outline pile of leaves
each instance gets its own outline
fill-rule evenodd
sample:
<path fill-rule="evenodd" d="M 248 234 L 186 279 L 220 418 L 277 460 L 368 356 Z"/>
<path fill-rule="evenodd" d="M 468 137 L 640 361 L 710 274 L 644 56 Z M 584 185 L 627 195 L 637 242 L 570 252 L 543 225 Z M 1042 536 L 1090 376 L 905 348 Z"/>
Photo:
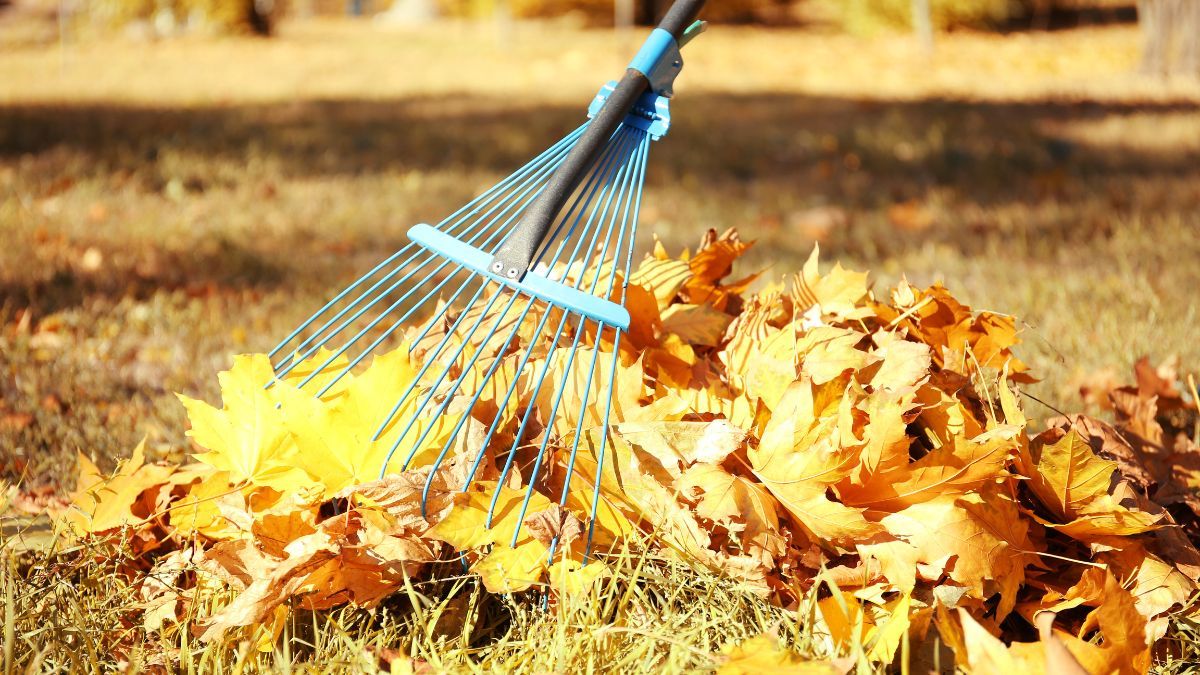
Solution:
<path fill-rule="evenodd" d="M 321 610 L 347 604 L 371 607 L 460 557 L 489 593 L 534 594 L 552 612 L 564 596 L 585 596 L 613 573 L 605 554 L 650 539 L 653 553 L 719 572 L 784 608 L 814 601 L 825 655 L 841 670 L 856 662 L 893 663 L 903 645 L 941 639 L 961 664 L 976 668 L 1081 669 L 1091 672 L 1146 672 L 1169 627 L 1169 618 L 1191 611 L 1200 567 L 1194 541 L 1200 527 L 1200 446 L 1185 432 L 1198 418 L 1172 371 L 1139 364 L 1136 385 L 1100 393 L 1115 410 L 1116 426 L 1085 416 L 1056 417 L 1034 436 L 1014 386 L 1033 380 L 1011 349 L 1020 342 L 1012 317 L 972 310 L 939 285 L 921 289 L 904 282 L 883 295 L 870 291 L 866 275 L 836 267 L 822 275 L 816 250 L 799 274 L 748 294 L 755 277 L 726 280 L 749 245 L 732 232 L 707 234 L 695 252 L 672 258 L 659 245 L 632 274 L 626 303 L 634 325 L 619 346 L 591 334 L 580 349 L 541 350 L 524 362 L 498 349 L 503 366 L 486 386 L 500 390 L 516 383 L 519 399 L 485 395 L 447 461 L 432 468 L 455 416 L 417 417 L 420 442 L 377 479 L 400 429 L 375 437 L 376 427 L 418 374 L 425 347 L 417 340 L 385 354 L 316 397 L 298 385 L 325 353 L 277 380 L 265 355 L 240 356 L 221 377 L 222 407 L 184 397 L 196 461 L 182 466 L 147 463 L 140 448 L 109 477 L 81 455 L 78 487 L 59 520 L 79 537 L 119 539 L 135 561 L 128 573 L 138 580 L 141 634 L 168 644 L 186 621 L 208 641 L 240 636 L 270 650 L 293 609 Z M 783 645 L 766 636 L 728 652 L 727 669 L 796 662 Z M 565 361 L 594 359 L 618 361 L 612 386 L 592 382 Z M 536 385 L 545 379 L 569 383 L 561 406 Z M 484 448 L 482 427 L 498 416 L 503 433 Z M 532 408 L 535 423 L 519 429 L 515 421 Z M 408 336 L 437 333 L 416 325 Z"/>

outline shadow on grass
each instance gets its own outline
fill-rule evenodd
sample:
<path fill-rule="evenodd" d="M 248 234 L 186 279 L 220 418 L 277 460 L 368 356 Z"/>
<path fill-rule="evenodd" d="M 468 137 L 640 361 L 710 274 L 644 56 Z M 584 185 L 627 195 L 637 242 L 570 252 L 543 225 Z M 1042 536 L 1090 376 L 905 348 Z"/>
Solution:
<path fill-rule="evenodd" d="M 793 95 L 698 94 L 680 97 L 669 141 L 655 148 L 647 187 L 677 197 L 664 203 L 683 230 L 730 222 L 774 231 L 779 245 L 806 252 L 812 239 L 791 234 L 797 212 L 833 205 L 867 221 L 883 219 L 891 206 L 931 196 L 992 210 L 1048 202 L 1097 202 L 1088 216 L 1066 208 L 1021 225 L 1034 236 L 1068 242 L 1106 236 L 1110 215 L 1138 209 L 1111 186 L 1139 182 L 1200 181 L 1200 162 L 1194 145 L 1152 145 L 1152 150 L 1102 143 L 1080 143 L 1053 130 L 1115 117 L 1144 117 L 1137 125 L 1153 126 L 1157 117 L 1195 112 L 1191 102 L 1124 104 L 1047 100 L 1019 104 L 938 99 L 909 101 L 863 100 Z M 138 190 L 161 193 L 174 180 L 190 194 L 238 187 L 238 170 L 254 163 L 274 165 L 286 181 L 408 172 L 456 174 L 486 172 L 501 178 L 583 121 L 580 108 L 561 106 L 522 106 L 490 98 L 460 96 L 379 101 L 323 100 L 284 104 L 160 109 L 106 105 L 14 106 L 0 108 L 0 165 L 65 152 L 71 159 L 53 160 L 24 177 L 21 187 L 37 197 L 52 193 L 63 171 L 93 176 L 132 175 Z M 271 263 L 265 254 L 235 246 L 226 252 L 177 256 L 169 275 L 127 279 L 83 279 L 58 275 L 34 287 L 0 287 L 0 301 L 37 302 L 48 311 L 76 302 L 84 295 L 209 282 L 233 285 L 289 283 L 288 274 L 306 272 L 303 266 Z M 871 258 L 933 243 L 947 244 L 966 254 L 979 254 L 996 227 L 966 218 L 952 227 L 864 229 L 856 236 L 833 236 L 825 249 L 836 255 Z M 1160 208 L 1184 212 L 1188 204 L 1164 203 Z"/>
<path fill-rule="evenodd" d="M 154 251 L 152 260 L 143 259 L 139 265 L 102 273 L 83 270 L 67 265 L 59 266 L 50 273 L 33 279 L 0 280 L 0 308 L 11 307 L 30 309 L 37 318 L 83 304 L 87 299 L 99 297 L 111 299 L 129 298 L 143 300 L 159 292 L 183 291 L 195 295 L 206 295 L 216 287 L 242 287 L 265 288 L 277 285 L 285 279 L 282 266 L 254 251 L 222 239 L 206 251 Z"/>

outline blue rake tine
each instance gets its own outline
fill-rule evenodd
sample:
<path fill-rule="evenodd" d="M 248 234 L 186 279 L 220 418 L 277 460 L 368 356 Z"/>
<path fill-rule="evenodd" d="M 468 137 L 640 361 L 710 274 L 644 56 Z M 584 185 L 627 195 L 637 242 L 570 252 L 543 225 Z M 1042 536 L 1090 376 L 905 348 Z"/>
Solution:
<path fill-rule="evenodd" d="M 458 327 L 468 316 L 468 312 L 461 312 L 436 346 L 432 355 L 427 354 L 417 374 L 407 386 L 393 408 L 381 423 L 372 437 L 373 442 L 380 438 L 424 376 L 437 361 L 437 356 L 441 354 Z M 384 468 L 390 461 L 392 456 L 419 416 L 420 409 L 413 412 L 404 430 L 397 439 L 395 444 L 384 460 Z M 473 305 L 491 282 L 485 278 L 467 305 Z M 426 403 L 434 394 L 438 385 L 449 371 L 444 369 L 436 384 L 430 388 Z M 470 342 L 464 340 L 455 355 L 449 360 L 452 364 Z M 447 302 L 439 316 L 443 315 L 451 309 L 452 305 Z M 464 284 L 477 277 L 477 273 L 472 272 Z M 488 307 L 499 297 L 498 293 L 493 295 Z M 473 327 L 472 333 L 478 328 L 479 322 Z M 438 319 L 430 320 L 430 327 Z M 481 320 L 487 313 L 480 313 Z"/>
<path fill-rule="evenodd" d="M 612 402 L 613 398 L 611 388 L 615 383 L 616 368 L 619 359 L 622 331 L 615 330 L 609 379 L 610 387 L 610 395 L 606 403 L 604 418 L 601 426 L 600 447 L 597 454 L 596 475 L 594 480 L 593 493 L 586 548 L 583 561 L 585 565 L 590 558 L 597 513 L 601 491 L 604 461 L 612 410 Z M 624 304 L 627 292 L 629 275 L 632 263 L 633 249 L 632 243 L 636 241 L 636 236 L 642 193 L 640 186 L 635 197 L 635 205 L 632 211 L 630 242 L 627 252 L 621 291 L 621 303 Z M 642 151 L 639 173 L 638 185 L 643 186 L 648 145 Z M 610 293 L 612 280 L 610 277 Z M 597 345 L 600 337 L 598 332 Z"/>
<path fill-rule="evenodd" d="M 535 177 L 544 177 L 544 169 L 548 166 L 556 168 L 586 128 L 585 124 L 580 126 L 512 174 L 443 220 L 438 226 L 450 232 L 461 232 L 465 226 L 465 219 L 476 214 L 480 209 L 533 172 Z M 363 284 L 415 246 L 410 243 L 397 251 L 342 291 L 295 329 L 268 353 L 268 358 L 273 358 L 307 328 Z M 319 335 L 381 284 L 396 274 L 416 257 L 413 256 L 353 302 L 316 332 L 314 336 Z M 314 338 L 310 337 L 299 345 L 295 351 L 301 351 Z M 290 354 L 277 368 L 294 358 Z M 481 224 L 477 220 L 476 229 Z"/>
<path fill-rule="evenodd" d="M 421 513 L 425 518 L 427 499 L 435 476 L 458 435 L 484 392 L 484 387 L 479 387 L 461 415 L 450 435 L 432 464 L 429 474 L 422 489 L 421 504 Z M 532 297 L 518 318 L 503 344 L 497 351 L 497 354 L 488 370 L 481 381 L 490 381 L 499 367 L 504 361 L 504 357 L 529 312 L 536 304 Z M 493 425 L 501 418 L 501 411 L 506 407 L 511 394 L 511 389 L 502 401 L 498 402 L 497 414 L 494 418 Z M 473 461 L 477 462 L 481 460 L 486 451 L 486 442 L 481 446 L 479 456 Z M 518 379 L 514 377 L 510 387 L 515 387 Z M 386 461 L 381 473 L 386 472 Z M 540 336 L 540 327 L 535 334 Z M 544 315 L 549 316 L 548 312 Z"/>
<path fill-rule="evenodd" d="M 414 294 L 421 290 L 421 286 L 410 284 L 411 272 L 394 283 L 369 304 L 361 309 L 332 332 L 329 337 L 339 334 L 372 307 L 397 288 L 408 285 L 410 289 L 376 317 L 329 357 L 297 386 L 302 388 L 346 352 L 364 336 L 373 329 Z M 393 322 L 392 326 L 388 329 L 351 362 L 319 392 L 318 396 L 322 395 L 363 359 L 389 337 L 421 308 L 423 303 L 418 303 Z M 328 340 L 323 340 L 312 347 L 294 363 L 286 368 L 278 376 L 283 377 L 297 365 L 317 352 Z M 538 183 L 530 183 L 516 196 L 515 200 L 525 199 L 529 201 L 535 198 Z M 508 227 L 517 216 L 518 212 L 508 218 L 486 241 L 485 245 L 496 241 L 503 228 Z M 427 293 L 427 297 L 432 297 L 448 284 L 453 274 Z M 435 276 L 451 264 L 452 260 L 444 260 L 430 276 Z M 488 217 L 500 206 L 514 198 L 510 195 L 499 205 L 492 207 L 484 217 Z M 460 295 L 468 280 L 459 289 L 448 304 L 452 304 Z M 518 201 L 514 201 L 499 213 L 507 213 Z M 432 324 L 428 324 L 426 330 L 413 343 L 419 343 Z M 477 240 L 485 232 L 478 232 L 469 241 Z M 436 255 L 431 255 L 430 260 L 438 259 Z"/>
<path fill-rule="evenodd" d="M 471 373 L 471 369 L 483 353 L 488 343 L 499 329 L 502 322 L 519 297 L 518 293 L 512 293 L 509 302 L 496 318 L 496 321 L 480 343 L 478 348 L 466 364 L 462 366 L 462 372 L 444 395 L 442 401 L 433 417 L 440 418 L 453 400 L 453 394 L 458 390 L 462 383 Z M 430 388 L 424 400 L 412 414 L 408 425 L 389 451 L 384 461 L 385 469 L 413 424 L 438 391 L 440 384 L 451 371 L 447 368 L 442 371 L 437 380 Z M 467 335 L 455 355 L 449 359 L 449 363 L 457 363 L 459 357 L 470 343 L 469 339 L 486 319 L 488 312 L 498 299 L 506 293 L 501 287 L 492 297 L 487 306 Z M 401 469 L 406 471 L 433 427 L 429 425 L 414 443 L 412 448 Z M 520 324 L 514 325 L 514 331 L 519 330 Z M 424 516 L 424 502 L 422 502 L 422 511 Z"/>
<path fill-rule="evenodd" d="M 620 145 L 612 145 L 597 169 L 589 178 L 571 208 L 567 213 L 567 219 L 578 209 L 581 216 L 594 197 L 597 189 L 603 183 L 602 176 L 608 174 L 612 159 L 620 154 Z M 422 506 L 423 512 L 425 507 L 425 498 L 432 483 L 433 473 L 437 470 L 481 395 L 482 389 L 475 395 L 451 433 L 434 463 L 423 492 Z M 518 331 L 533 303 L 533 299 L 522 313 L 505 343 L 506 348 Z M 467 489 L 477 472 L 483 457 L 482 453 L 473 463 L 462 489 Z M 486 448 L 497 429 L 500 420 L 496 417 L 486 432 L 483 447 Z M 506 407 L 519 381 L 515 378 L 498 405 Z M 545 312 L 534 333 L 535 339 L 540 337 L 551 312 Z M 517 368 L 518 373 L 522 371 L 532 354 L 532 349 L 527 349 Z M 579 251 L 582 236 L 573 250 L 569 264 L 573 263 Z M 386 474 L 386 468 L 395 449 L 394 447 L 381 468 L 381 477 Z M 560 245 L 549 265 L 555 265 L 563 250 Z M 499 363 L 498 359 L 484 379 L 490 379 Z M 577 217 L 568 232 L 574 232 L 581 220 Z M 559 223 L 556 231 L 562 227 L 565 219 Z M 420 446 L 422 441 L 417 441 L 416 448 Z M 413 458 L 410 454 L 406 464 Z M 582 202 L 583 208 L 577 209 Z"/>
<path fill-rule="evenodd" d="M 612 168 L 601 197 L 593 207 L 583 232 L 591 230 L 593 234 L 587 248 L 593 251 L 614 198 L 628 187 L 633 168 L 630 163 L 635 153 L 631 151 L 620 164 Z M 512 546 L 516 545 L 526 513 L 536 487 L 536 478 L 542 462 L 554 418 L 569 378 L 567 374 L 573 365 L 573 358 L 585 323 L 582 316 L 571 352 L 572 357 L 565 362 L 564 374 L 550 417 L 546 422 L 542 447 L 539 452 L 522 503 L 513 537 Z M 548 354 L 541 373 L 536 380 L 535 389 L 512 446 L 499 481 L 500 485 L 506 480 L 516 456 L 516 451 L 529 420 L 552 362 L 552 354 Z M 498 489 L 491 499 L 486 524 L 490 526 L 500 494 Z M 551 344 L 555 344 L 570 314 L 564 311 L 555 339 Z M 605 252 L 612 236 L 614 219 L 609 219 L 609 228 L 605 237 Z M 578 288 L 583 282 L 585 272 L 581 271 L 573 287 Z M 575 248 L 576 253 L 586 237 L 581 234 Z M 584 270 L 592 259 L 590 255 L 585 258 Z"/>
<path fill-rule="evenodd" d="M 553 169 L 557 167 L 561 162 L 566 150 L 560 148 L 549 164 L 537 167 L 537 171 L 529 178 L 518 184 L 516 188 L 476 220 L 474 226 L 463 234 L 475 234 L 467 241 L 474 241 L 486 232 L 481 231 L 484 221 L 490 217 L 502 206 L 501 215 L 511 210 L 519 204 L 522 199 L 526 199 L 526 204 L 535 197 Z M 381 292 L 375 298 L 314 345 L 298 358 L 288 357 L 291 362 L 278 373 L 278 377 L 284 377 L 301 362 L 310 357 L 335 336 L 343 331 L 380 301 L 402 286 L 409 285 L 415 273 L 437 257 L 430 254 L 429 259 Z M 313 375 L 319 374 L 368 332 L 373 329 L 387 316 L 421 288 L 415 285 L 362 330 L 348 341 L 344 347 L 315 369 Z M 313 337 L 321 335 L 334 322 L 338 320 L 381 285 L 404 269 L 402 264 L 390 273 L 352 303 L 326 322 Z M 394 327 L 381 336 L 384 340 L 400 325 L 407 321 L 420 306 L 418 305 L 394 322 Z M 488 238 L 487 243 L 493 242 L 503 229 L 510 225 L 516 216 L 514 214 L 496 228 L 494 221 L 492 235 Z M 448 260 L 436 268 L 430 276 L 435 276 L 450 264 Z M 383 340 L 378 340 L 362 353 L 369 353 Z M 436 293 L 446 284 L 442 283 L 428 293 L 431 295 Z M 574 133 L 559 143 L 573 140 L 578 134 Z M 296 349 L 301 349 L 313 339 L 311 337 Z M 423 250 L 410 257 L 409 262 L 419 256 Z M 400 251 L 408 250 L 416 244 L 409 244 Z M 309 377 L 299 387 L 304 386 L 313 378 Z M 329 384 L 334 384 L 341 379 L 340 375 Z M 314 320 L 322 312 L 318 312 L 306 325 Z M 337 303 L 335 298 L 327 307 Z M 524 171 L 519 171 L 517 175 L 521 175 Z M 443 222 L 452 220 L 453 216 Z M 477 213 L 479 208 L 471 213 Z M 349 366 L 343 373 L 349 370 Z"/>
<path fill-rule="evenodd" d="M 622 216 L 622 223 L 616 246 L 619 250 L 632 214 L 632 226 L 626 247 L 624 283 L 621 300 L 623 305 L 636 237 L 637 220 L 644 183 L 645 168 L 649 150 L 649 137 L 644 135 L 638 147 L 633 189 L 626 200 Z M 583 430 L 587 407 L 593 384 L 605 326 L 599 323 L 596 336 L 596 341 L 588 371 L 584 392 L 576 425 L 559 504 L 564 507 L 567 501 Z M 603 467 L 603 450 L 599 453 L 595 481 L 595 493 L 589 517 L 589 529 L 587 539 L 585 557 L 590 554 L 599 503 L 598 499 Z M 603 428 L 606 437 L 615 383 L 615 365 L 619 355 L 619 340 L 621 331 L 614 327 L 613 369 L 608 382 L 608 401 Z M 615 263 L 610 273 L 608 287 L 604 296 L 611 295 L 617 269 Z M 549 559 L 553 560 L 559 541 L 556 535 L 549 548 Z M 593 293 L 600 276 L 600 267 L 598 265 L 593 282 Z M 631 209 L 630 200 L 635 204 Z"/>
<path fill-rule="evenodd" d="M 396 405 L 384 421 L 380 425 L 373 440 L 381 436 L 384 430 L 390 423 L 400 409 L 410 393 L 412 389 L 431 365 L 432 365 L 434 361 L 433 358 L 426 360 L 419 375 L 413 381 L 402 395 Z M 381 476 L 386 473 L 386 468 L 395 452 L 398 447 L 398 445 L 403 439 L 407 433 L 407 428 L 405 434 L 402 434 L 396 441 L 397 445 L 390 450 L 381 469 Z M 434 356 L 440 353 L 450 336 L 453 332 L 453 328 L 457 327 L 458 323 L 456 322 L 454 326 L 449 330 L 448 330 L 446 335 L 435 349 Z M 430 320 L 427 324 L 426 328 L 413 340 L 413 345 L 419 344 L 432 326 L 434 321 Z M 453 303 L 454 298 L 458 297 L 457 292 L 453 299 L 446 304 L 439 316 L 443 315 L 450 307 Z M 406 316 L 397 321 L 397 325 L 398 325 L 407 319 L 407 314 Z M 337 356 L 336 354 L 330 358 L 331 362 Z M 468 306 L 472 305 L 474 301 L 473 299 L 472 301 L 467 303 Z M 411 420 L 408 426 L 412 426 Z M 489 433 L 488 437 L 489 441 L 491 436 Z M 460 316 L 460 319 L 466 314 L 464 314 Z M 450 440 L 454 440 L 452 436 Z M 511 217 L 508 222 L 511 222 Z M 540 329 L 538 333 L 540 336 Z M 447 264 L 451 261 L 447 261 Z"/>
<path fill-rule="evenodd" d="M 631 152 L 625 163 L 613 180 L 620 183 L 619 189 L 609 193 L 600 212 L 601 222 L 609 214 L 614 198 L 620 195 L 616 202 L 624 202 L 624 216 L 617 240 L 618 246 L 624 237 L 632 193 L 630 189 L 631 180 L 636 171 L 641 154 Z M 534 485 L 543 461 L 553 423 L 570 378 L 565 374 L 560 382 L 553 406 L 546 422 L 547 431 L 543 435 L 543 441 L 529 479 L 529 487 L 522 504 L 511 545 L 515 546 L 530 502 L 532 498 Z M 594 260 L 596 270 L 591 291 L 595 292 L 614 232 L 619 209 L 619 206 L 609 217 L 603 248 L 593 258 L 589 257 L 588 262 Z M 585 324 L 584 317 L 581 317 L 576 335 L 564 368 L 567 373 L 574 365 L 574 359 Z M 583 283 L 587 264 L 574 284 L 577 288 Z M 589 247 L 594 250 L 597 235 L 604 227 L 598 226 Z M 598 325 L 598 336 L 605 326 L 601 321 Z M 569 488 L 568 482 L 562 491 L 565 497 Z M 599 350 L 599 341 L 595 347 Z M 585 414 L 581 408 L 581 417 Z M 642 147 L 639 142 L 638 149 Z"/>

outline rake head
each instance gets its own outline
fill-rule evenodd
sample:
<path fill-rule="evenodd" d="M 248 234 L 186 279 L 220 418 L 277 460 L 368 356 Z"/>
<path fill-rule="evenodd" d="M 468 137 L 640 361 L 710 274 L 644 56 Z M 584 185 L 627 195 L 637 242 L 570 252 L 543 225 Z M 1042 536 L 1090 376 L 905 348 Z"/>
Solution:
<path fill-rule="evenodd" d="M 422 509 L 439 470 L 447 467 L 465 492 L 476 482 L 493 486 L 488 518 L 490 526 L 503 486 L 521 485 L 525 491 L 512 541 L 514 547 L 534 494 L 557 495 L 559 505 L 588 520 L 586 545 L 589 553 L 601 494 L 599 487 L 623 336 L 630 318 L 623 306 L 637 231 L 637 220 L 650 142 L 665 130 L 665 102 L 646 101 L 613 133 L 586 177 L 579 182 L 522 279 L 494 273 L 490 262 L 588 127 L 582 125 L 519 170 L 435 226 L 417 225 L 408 231 L 411 242 L 349 286 L 283 340 L 270 354 L 277 378 L 289 376 L 305 391 L 322 397 L 370 355 L 397 348 L 406 351 L 415 373 L 371 439 L 387 448 L 380 475 L 428 466 Z M 590 481 L 575 474 L 580 452 L 588 456 Z"/>
<path fill-rule="evenodd" d="M 601 502 L 601 479 L 621 355 L 621 341 L 631 319 L 624 307 L 650 142 L 664 136 L 670 123 L 667 100 L 683 63 L 679 48 L 704 30 L 704 22 L 694 21 L 705 0 L 676 0 L 618 82 L 603 87 L 588 110 L 590 120 L 504 180 L 438 224 L 412 227 L 407 245 L 348 287 L 283 340 L 270 354 L 277 379 L 285 377 L 321 398 L 370 354 L 396 344 L 403 357 L 403 392 L 381 419 L 370 443 L 386 448 L 379 475 L 419 468 L 428 470 L 420 504 L 426 513 L 435 481 L 443 491 L 447 472 L 458 480 L 464 493 L 477 484 L 491 490 L 485 525 L 491 527 L 500 507 L 513 530 L 510 546 L 515 548 L 535 497 L 539 514 L 554 505 L 587 519 L 584 559 L 590 554 Z M 500 497 L 512 486 L 525 490 L 519 506 Z M 579 489 L 572 480 L 590 472 L 591 485 Z M 552 557 L 560 541 L 556 534 L 548 549 Z"/>

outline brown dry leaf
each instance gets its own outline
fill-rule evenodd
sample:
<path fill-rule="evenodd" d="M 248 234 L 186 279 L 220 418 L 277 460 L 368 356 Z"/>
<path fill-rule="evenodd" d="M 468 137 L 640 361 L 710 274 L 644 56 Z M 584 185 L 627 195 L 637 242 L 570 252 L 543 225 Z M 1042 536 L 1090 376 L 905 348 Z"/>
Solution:
<path fill-rule="evenodd" d="M 830 405 L 824 400 L 823 391 L 807 380 L 796 382 L 787 389 L 764 430 L 758 447 L 747 452 L 754 473 L 814 541 L 838 549 L 851 550 L 855 544 L 883 531 L 878 524 L 867 521 L 861 509 L 852 508 L 830 498 L 827 489 L 846 477 L 854 467 L 859 449 L 841 447 L 839 423 L 847 417 L 836 400 Z"/>
<path fill-rule="evenodd" d="M 945 573 L 947 577 L 967 588 L 972 597 L 984 599 L 997 592 L 1002 596 L 996 612 L 999 617 L 1007 615 L 1015 603 L 1017 592 L 1024 581 L 1026 568 L 1037 563 L 1034 545 L 1029 536 L 1029 524 L 1021 518 L 1016 505 L 1007 497 L 993 492 L 985 498 L 976 492 L 957 497 L 945 497 L 912 505 L 900 512 L 883 517 L 881 522 L 891 535 L 910 544 L 919 551 L 919 561 Z"/>
<path fill-rule="evenodd" d="M 846 504 L 882 510 L 895 511 L 919 502 L 981 490 L 986 484 L 999 482 L 1007 476 L 1005 468 L 1017 447 L 1016 435 L 1022 433 L 1020 428 L 1005 426 L 991 430 L 972 439 L 955 438 L 953 443 L 934 450 L 919 460 L 897 470 L 877 474 L 868 482 L 861 486 L 841 486 L 840 491 Z"/>
<path fill-rule="evenodd" d="M 843 320 L 860 319 L 870 315 L 871 311 L 864 303 L 868 296 L 867 274 L 845 270 L 839 263 L 825 276 L 819 274 L 819 246 L 814 244 L 814 248 L 801 273 L 795 276 L 792 296 L 799 311 L 802 312 L 813 306 L 819 306 L 821 315 Z"/>
<path fill-rule="evenodd" d="M 1179 385 L 1179 377 L 1178 373 L 1179 363 L 1178 355 L 1171 357 L 1156 367 L 1151 364 L 1148 357 L 1144 356 L 1137 361 L 1134 366 L 1134 372 L 1139 396 L 1146 399 L 1157 398 L 1160 409 L 1171 410 L 1185 406 Z M 1195 407 L 1195 401 L 1190 406 Z"/>
<path fill-rule="evenodd" d="M 1079 516 L 1084 508 L 1097 499 L 1109 494 L 1112 475 L 1117 463 L 1101 459 L 1093 453 L 1089 444 L 1073 431 L 1048 430 L 1034 439 L 1028 450 L 1028 456 L 1022 458 L 1022 473 L 1030 478 L 1029 484 L 1039 501 L 1065 523 Z"/>
<path fill-rule="evenodd" d="M 719 463 L 743 445 L 748 433 L 720 418 L 711 422 L 687 421 L 626 422 L 614 425 L 614 431 L 626 441 L 652 455 L 660 461 L 667 470 L 678 476 L 678 465 L 686 466 L 696 463 Z"/>
<path fill-rule="evenodd" d="M 676 304 L 667 308 L 662 314 L 662 330 L 675 335 L 689 344 L 713 347 L 718 344 L 732 320 L 732 317 L 705 304 L 698 305 Z"/>
<path fill-rule="evenodd" d="M 1147 619 L 1155 618 L 1176 607 L 1186 607 L 1198 588 L 1196 584 L 1173 565 L 1146 550 L 1143 546 L 1132 544 L 1123 548 L 1102 552 L 1097 559 L 1109 565 L 1117 577 L 1130 581 L 1130 591 L 1135 600 L 1135 606 L 1140 614 Z"/>
<path fill-rule="evenodd" d="M 737 536 L 746 552 L 761 551 L 773 557 L 783 556 L 786 548 L 785 541 L 780 532 L 776 501 L 761 485 L 742 477 L 731 475 L 718 466 L 710 464 L 697 464 L 687 469 L 676 481 L 677 488 L 686 499 L 695 502 L 696 515 L 714 522 Z"/>
<path fill-rule="evenodd" d="M 660 310 L 668 307 L 684 285 L 692 276 L 692 272 L 687 262 L 673 259 L 663 260 L 650 259 L 642 263 L 630 278 L 630 283 L 641 287 L 651 293 L 654 297 Z"/>
<path fill-rule="evenodd" d="M 1143 674 L 1149 670 L 1151 659 L 1150 649 L 1145 640 L 1146 620 L 1136 609 L 1134 598 L 1110 572 L 1106 577 L 1102 603 L 1086 618 L 1081 634 L 1097 628 L 1102 636 L 1099 644 L 1085 641 L 1070 635 L 1061 636 L 1071 653 L 1088 672 L 1118 673 L 1122 675 Z"/>
<path fill-rule="evenodd" d="M 556 504 L 552 504 L 548 509 L 525 517 L 524 526 L 538 542 L 549 547 L 554 540 L 559 540 L 564 547 L 569 547 L 571 543 L 584 534 L 584 524 L 572 513 Z"/>
<path fill-rule="evenodd" d="M 940 283 L 920 291 L 904 281 L 892 292 L 891 305 L 879 303 L 875 305 L 876 315 L 890 326 L 905 329 L 912 337 L 932 347 L 935 364 L 967 375 L 970 363 L 978 362 L 981 366 L 998 370 L 1007 369 L 1017 381 L 1030 381 L 1024 373 L 1027 367 L 1012 354 L 1012 348 L 1020 342 L 1012 318 L 988 312 L 973 313 L 970 308 L 954 299 Z M 969 360 L 965 356 L 968 351 L 974 358 Z"/>
<path fill-rule="evenodd" d="M 960 608 L 957 613 L 962 633 L 962 646 L 955 650 L 961 662 L 965 662 L 971 673 L 979 675 L 1012 675 L 1017 672 L 1026 675 L 1035 675 L 1046 673 L 1045 660 L 1039 649 L 1032 649 L 1016 645 L 1012 648 L 1007 646 L 979 623 L 964 609 Z"/>
<path fill-rule="evenodd" d="M 259 623 L 299 588 L 311 574 L 335 557 L 339 549 L 327 532 L 320 531 L 293 541 L 286 549 L 287 557 L 283 560 L 264 557 L 244 559 L 246 574 L 252 582 L 233 601 L 200 625 L 204 628 L 200 638 L 207 643 L 222 638 L 228 630 Z"/>
<path fill-rule="evenodd" d="M 1098 497 L 1080 510 L 1076 519 L 1066 524 L 1044 523 L 1047 527 L 1051 527 L 1073 538 L 1086 542 L 1102 542 L 1106 537 L 1134 535 L 1153 531 L 1160 528 L 1161 517 L 1136 509 L 1127 508 L 1118 502 L 1109 495 L 1105 494 Z"/>

